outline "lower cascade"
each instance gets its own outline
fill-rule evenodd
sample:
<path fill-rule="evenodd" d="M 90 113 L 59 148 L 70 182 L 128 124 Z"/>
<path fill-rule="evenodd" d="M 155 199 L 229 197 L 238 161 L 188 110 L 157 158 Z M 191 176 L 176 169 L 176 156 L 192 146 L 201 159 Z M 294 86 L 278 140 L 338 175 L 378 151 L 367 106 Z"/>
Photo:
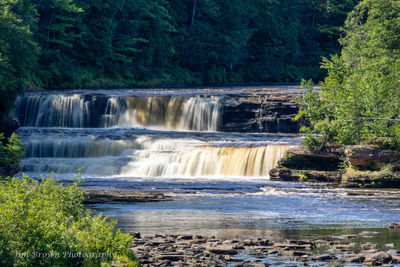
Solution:
<path fill-rule="evenodd" d="M 84 175 L 138 177 L 175 177 L 242 176 L 267 177 L 270 169 L 274 167 L 290 145 L 264 144 L 259 144 L 249 147 L 233 146 L 228 143 L 217 146 L 212 146 L 201 140 L 185 138 L 154 138 L 147 136 L 139 136 L 131 140 L 114 140 L 107 138 L 98 140 L 93 136 L 80 137 L 75 140 L 66 136 L 41 141 L 40 136 L 23 137 L 27 157 L 23 161 L 23 172 L 48 173 L 52 172 L 74 174 L 81 168 Z"/>

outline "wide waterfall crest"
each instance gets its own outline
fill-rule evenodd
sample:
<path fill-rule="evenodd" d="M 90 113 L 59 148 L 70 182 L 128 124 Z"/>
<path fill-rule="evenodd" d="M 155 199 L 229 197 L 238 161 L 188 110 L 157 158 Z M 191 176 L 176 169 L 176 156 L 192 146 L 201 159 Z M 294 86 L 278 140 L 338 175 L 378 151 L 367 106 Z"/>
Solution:
<path fill-rule="evenodd" d="M 28 127 L 36 127 L 93 128 L 152 126 L 161 126 L 169 129 L 203 131 L 217 131 L 221 123 L 221 107 L 218 97 L 207 97 L 193 96 L 189 97 L 177 96 L 144 96 L 138 97 L 126 96 L 114 97 L 72 94 L 29 94 L 17 100 L 16 116 L 21 126 Z"/>
<path fill-rule="evenodd" d="M 131 140 L 112 140 L 108 138 L 103 139 L 87 136 L 74 139 L 65 137 L 41 140 L 35 135 L 29 139 L 25 139 L 26 158 L 23 162 L 23 170 L 27 172 L 44 173 L 52 172 L 73 174 L 82 168 L 85 175 L 96 175 L 105 176 L 110 175 L 132 177 L 222 177 L 237 176 L 268 177 L 270 171 L 290 146 L 284 145 L 261 144 L 253 147 L 239 147 L 233 146 L 211 147 L 206 142 L 190 138 L 153 138 L 149 136 L 139 136 Z"/>

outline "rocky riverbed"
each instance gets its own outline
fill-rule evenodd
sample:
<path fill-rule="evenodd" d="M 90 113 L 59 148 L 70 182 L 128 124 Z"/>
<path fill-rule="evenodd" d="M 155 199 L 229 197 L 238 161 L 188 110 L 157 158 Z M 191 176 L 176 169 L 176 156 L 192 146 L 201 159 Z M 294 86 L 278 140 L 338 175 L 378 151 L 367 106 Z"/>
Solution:
<path fill-rule="evenodd" d="M 274 241 L 263 238 L 248 238 L 226 239 L 196 235 L 172 235 L 158 234 L 148 237 L 143 237 L 138 233 L 131 233 L 135 237 L 132 249 L 140 260 L 142 266 L 268 266 L 341 266 L 347 264 L 353 264 L 379 266 L 392 266 L 400 263 L 400 250 L 393 249 L 394 244 L 387 244 L 383 249 L 372 243 L 360 243 L 352 242 L 353 236 L 343 236 L 344 240 L 336 240 L 330 237 L 306 240 L 292 240 Z"/>

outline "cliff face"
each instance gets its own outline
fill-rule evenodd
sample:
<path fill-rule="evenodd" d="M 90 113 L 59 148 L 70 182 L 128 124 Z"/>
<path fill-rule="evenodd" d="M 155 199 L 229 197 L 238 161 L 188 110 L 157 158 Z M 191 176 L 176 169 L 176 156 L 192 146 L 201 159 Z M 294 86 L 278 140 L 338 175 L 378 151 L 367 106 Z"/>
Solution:
<path fill-rule="evenodd" d="M 273 94 L 275 93 L 263 95 L 263 96 L 251 94 L 239 97 L 235 96 L 225 96 L 222 100 L 223 112 L 222 127 L 221 131 L 236 132 L 243 132 L 294 133 L 298 133 L 299 129 L 299 124 L 293 120 L 297 113 L 299 108 L 297 103 L 294 100 L 297 95 L 290 92 Z"/>
<path fill-rule="evenodd" d="M 340 187 L 359 188 L 400 188 L 400 152 L 395 150 L 383 149 L 377 146 L 371 145 L 359 145 L 355 146 L 347 146 L 344 150 L 340 150 L 328 152 L 313 153 L 305 151 L 302 147 L 289 149 L 278 164 L 278 166 L 270 171 L 270 176 L 271 180 L 297 181 L 307 181 L 328 182 L 337 183 Z"/>

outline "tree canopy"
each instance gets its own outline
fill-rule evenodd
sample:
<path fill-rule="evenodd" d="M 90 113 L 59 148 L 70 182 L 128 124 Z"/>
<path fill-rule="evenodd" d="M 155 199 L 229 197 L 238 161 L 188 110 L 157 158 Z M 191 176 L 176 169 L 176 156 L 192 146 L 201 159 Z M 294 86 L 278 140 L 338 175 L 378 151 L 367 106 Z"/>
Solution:
<path fill-rule="evenodd" d="M 343 47 L 340 54 L 334 56 L 329 60 L 325 59 L 323 67 L 328 70 L 328 76 L 321 85 L 321 92 L 318 97 L 314 97 L 316 93 L 308 84 L 309 92 L 302 104 L 302 112 L 310 123 L 310 127 L 303 129 L 309 133 L 319 133 L 323 136 L 308 139 L 310 143 L 319 146 L 326 142 L 344 144 L 375 143 L 399 147 L 400 143 L 400 38 L 400 0 L 389 1 L 383 0 L 364 0 L 356 6 L 354 11 L 349 14 L 345 24 L 345 35 L 339 40 Z"/>
<path fill-rule="evenodd" d="M 0 114 L 5 117 L 16 97 L 25 87 L 38 87 L 50 89 L 67 88 L 151 86 L 162 84 L 219 84 L 245 82 L 298 82 L 302 78 L 322 79 L 325 73 L 318 68 L 322 57 L 339 51 L 338 37 L 347 13 L 353 8 L 357 0 L 256 0 L 252 1 L 234 0 L 113 0 L 109 1 L 67 0 L 44 1 L 32 0 L 0 0 L 0 96 L 8 101 L 1 101 Z"/>

